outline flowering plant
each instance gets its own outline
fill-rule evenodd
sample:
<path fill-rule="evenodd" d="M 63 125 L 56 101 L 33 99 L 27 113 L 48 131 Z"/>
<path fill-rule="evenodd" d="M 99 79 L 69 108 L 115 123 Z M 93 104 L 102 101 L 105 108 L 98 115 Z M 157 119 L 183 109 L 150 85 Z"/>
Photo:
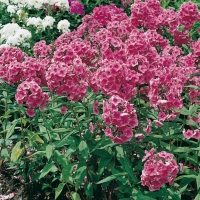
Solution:
<path fill-rule="evenodd" d="M 2 94 L 5 104 L 2 132 L 4 133 L 1 151 L 2 158 L 7 158 L 11 167 L 17 165 L 25 180 L 31 182 L 38 181 L 42 184 L 44 179 L 51 180 L 55 184 L 48 184 L 45 188 L 47 192 L 54 187 L 56 199 L 63 191 L 69 190 L 72 199 L 88 198 L 123 199 L 185 199 L 192 196 L 197 200 L 199 196 L 199 166 L 198 162 L 200 133 L 199 128 L 199 56 L 200 40 L 198 30 L 200 26 L 200 13 L 196 4 L 191 2 L 183 3 L 177 12 L 173 9 L 164 9 L 158 0 L 135 0 L 131 7 L 131 16 L 127 15 L 122 8 L 118 8 L 113 4 L 95 7 L 92 14 L 83 16 L 81 25 L 75 30 L 63 34 L 49 44 L 42 40 L 34 44 L 32 56 L 18 47 L 0 47 L 0 76 L 6 89 Z M 16 102 L 13 107 L 9 103 L 14 99 L 7 93 L 13 85 L 17 87 L 15 96 Z M 12 138 L 16 138 L 10 156 L 7 150 L 7 146 Z M 10 115 L 9 119 L 14 119 L 12 123 L 7 120 L 7 111 Z"/>

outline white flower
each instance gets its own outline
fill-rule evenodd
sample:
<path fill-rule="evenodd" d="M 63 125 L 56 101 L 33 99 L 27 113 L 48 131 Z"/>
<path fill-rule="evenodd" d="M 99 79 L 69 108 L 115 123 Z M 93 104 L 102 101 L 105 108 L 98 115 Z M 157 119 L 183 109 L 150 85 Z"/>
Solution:
<path fill-rule="evenodd" d="M 39 17 L 29 17 L 27 21 L 27 26 L 33 25 L 34 26 L 38 28 L 42 28 L 42 19 Z"/>
<path fill-rule="evenodd" d="M 9 0 L 0 0 L 0 2 L 5 3 L 3 4 L 9 5 Z"/>
<path fill-rule="evenodd" d="M 15 46 L 20 45 L 19 41 L 17 40 L 15 36 L 10 35 L 7 40 L 6 43 L 8 45 Z"/>
<path fill-rule="evenodd" d="M 7 13 L 8 12 L 12 14 L 16 13 L 16 12 L 18 8 L 17 6 L 13 5 L 8 5 L 7 9 Z"/>
<path fill-rule="evenodd" d="M 31 32 L 25 29 L 23 29 L 16 23 L 9 23 L 5 25 L 4 25 L 2 29 L 0 31 L 0 43 L 4 42 L 8 45 L 16 46 L 21 44 L 25 42 L 24 41 L 30 38 L 31 38 Z"/>
<path fill-rule="evenodd" d="M 20 30 L 20 26 L 16 23 L 9 23 L 5 25 L 4 25 L 2 29 L 0 31 L 0 36 L 1 34 L 0 41 L 0 42 L 4 40 L 7 40 L 10 35 L 12 35 L 12 36 L 16 33 L 19 28 Z"/>
<path fill-rule="evenodd" d="M 67 10 L 69 10 L 69 4 L 68 0 L 58 0 L 55 5 L 59 7 L 61 7 Z"/>
<path fill-rule="evenodd" d="M 16 34 L 12 36 L 12 35 L 9 36 L 6 42 L 6 44 L 10 45 L 15 46 L 22 44 L 23 45 L 25 40 L 29 39 L 30 37 L 31 39 L 31 34 L 28 30 L 24 29 L 20 28 L 22 29 L 20 29 L 15 33 Z"/>
<path fill-rule="evenodd" d="M 43 28 L 45 31 L 45 29 L 48 25 L 51 29 L 53 25 L 55 21 L 55 19 L 54 18 L 50 16 L 46 16 L 42 21 Z"/>
<path fill-rule="evenodd" d="M 69 29 L 70 25 L 69 21 L 65 19 L 66 20 L 62 20 L 58 22 L 57 27 L 58 30 L 64 32 L 62 33 L 69 32 L 71 31 Z"/>
<path fill-rule="evenodd" d="M 22 28 L 18 30 L 17 31 L 14 36 L 18 39 L 19 43 L 22 43 L 24 40 L 32 38 L 31 37 L 31 32 L 27 31 L 29 30 L 23 29 Z"/>

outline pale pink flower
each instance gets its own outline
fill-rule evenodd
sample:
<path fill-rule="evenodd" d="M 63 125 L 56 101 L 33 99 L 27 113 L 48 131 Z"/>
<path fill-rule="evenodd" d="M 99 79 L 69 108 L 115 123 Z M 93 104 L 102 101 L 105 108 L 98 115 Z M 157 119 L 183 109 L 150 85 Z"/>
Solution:
<path fill-rule="evenodd" d="M 162 127 L 163 125 L 163 123 L 158 120 L 154 120 L 154 122 L 158 127 Z"/>
<path fill-rule="evenodd" d="M 66 106 L 62 106 L 60 110 L 63 115 L 65 115 L 67 112 L 67 107 Z"/>
<path fill-rule="evenodd" d="M 34 117 L 35 115 L 35 111 L 32 109 L 28 109 L 27 108 L 26 113 L 29 117 Z"/>
<path fill-rule="evenodd" d="M 179 163 L 180 169 L 183 173 L 184 171 L 184 167 L 183 163 Z"/>
<path fill-rule="evenodd" d="M 165 184 L 166 183 L 173 184 L 174 180 L 178 173 L 178 166 L 177 164 L 173 158 L 173 154 L 168 153 L 164 151 L 154 154 L 153 155 L 154 149 L 153 149 L 149 151 L 151 152 L 145 152 L 146 154 L 142 161 L 146 160 L 145 164 L 144 165 L 144 169 L 142 170 L 141 181 L 143 186 L 147 186 L 151 192 L 152 191 L 159 190 L 161 186 Z"/>
<path fill-rule="evenodd" d="M 99 103 L 99 101 L 98 103 L 97 101 L 93 103 L 93 113 L 96 115 L 100 114 L 99 113 L 98 107 Z"/>
<path fill-rule="evenodd" d="M 93 134 L 94 130 L 94 127 L 92 122 L 91 121 L 89 125 L 89 129 Z"/>
<path fill-rule="evenodd" d="M 4 200 L 11 199 L 15 196 L 15 193 L 11 193 L 8 195 L 0 195 L 0 200 Z"/>
<path fill-rule="evenodd" d="M 199 129 L 195 129 L 197 130 L 194 130 L 194 134 L 193 134 L 192 138 L 197 139 L 197 140 L 200 139 L 200 130 Z"/>
<path fill-rule="evenodd" d="M 185 130 L 184 128 L 183 133 L 184 137 L 187 139 L 189 139 L 193 137 L 193 130 L 187 129 L 189 130 Z"/>

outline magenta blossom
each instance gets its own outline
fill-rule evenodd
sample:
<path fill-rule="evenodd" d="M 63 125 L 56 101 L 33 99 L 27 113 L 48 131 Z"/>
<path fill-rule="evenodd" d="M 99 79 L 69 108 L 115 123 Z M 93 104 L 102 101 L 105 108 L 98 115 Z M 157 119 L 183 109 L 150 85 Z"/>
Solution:
<path fill-rule="evenodd" d="M 62 106 L 60 110 L 63 115 L 65 115 L 67 112 L 67 107 L 66 106 Z"/>
<path fill-rule="evenodd" d="M 85 15 L 84 6 L 85 5 L 81 4 L 78 0 L 72 0 L 70 3 L 70 13 L 73 14 Z"/>
<path fill-rule="evenodd" d="M 148 152 L 149 151 L 145 151 L 146 155 L 143 159 L 143 161 L 146 160 L 145 165 L 144 163 L 144 168 L 142 171 L 141 179 L 142 183 L 143 186 L 147 186 L 151 192 L 152 191 L 159 190 L 161 186 L 165 184 L 165 183 L 169 183 L 171 185 L 173 184 L 174 180 L 178 173 L 178 166 L 174 159 L 173 158 L 173 154 L 168 153 L 164 151 L 154 154 L 154 149 L 153 149 Z"/>

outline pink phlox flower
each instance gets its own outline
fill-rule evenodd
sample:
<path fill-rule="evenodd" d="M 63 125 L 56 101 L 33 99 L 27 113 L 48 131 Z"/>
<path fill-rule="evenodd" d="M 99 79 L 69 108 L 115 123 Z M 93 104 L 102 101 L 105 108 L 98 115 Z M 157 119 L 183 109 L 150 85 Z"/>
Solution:
<path fill-rule="evenodd" d="M 92 132 L 94 132 L 94 127 L 92 122 L 90 122 L 89 127 L 90 132 L 94 133 Z"/>
<path fill-rule="evenodd" d="M 191 139 L 193 136 L 193 130 L 187 129 L 189 130 L 185 130 L 184 128 L 183 133 L 184 137 L 187 139 Z"/>
<path fill-rule="evenodd" d="M 61 112 L 64 116 L 67 112 L 67 107 L 66 106 L 62 106 L 60 109 Z"/>
<path fill-rule="evenodd" d="M 152 124 L 151 120 L 147 118 L 147 128 L 143 130 L 145 131 L 147 135 L 149 135 L 151 131 Z"/>
<path fill-rule="evenodd" d="M 11 193 L 8 195 L 0 195 L 0 200 L 4 200 L 11 199 L 15 196 L 15 193 Z"/>
<path fill-rule="evenodd" d="M 142 171 L 141 179 L 143 187 L 144 186 L 148 186 L 149 190 L 152 191 L 159 190 L 162 185 L 166 183 L 173 184 L 174 180 L 178 173 L 178 166 L 174 159 L 173 158 L 173 154 L 168 153 L 164 151 L 154 154 L 153 153 L 154 149 L 153 148 L 150 152 L 146 152 L 146 156 L 145 157 L 146 161 L 144 164 L 144 168 Z"/>
<path fill-rule="evenodd" d="M 145 155 L 142 160 L 143 163 L 148 157 L 152 156 L 155 150 L 153 147 L 150 151 L 146 151 L 145 149 Z"/>
<path fill-rule="evenodd" d="M 98 105 L 99 107 L 99 102 L 95 101 L 93 104 L 93 112 L 96 116 L 97 115 L 99 114 Z"/>
<path fill-rule="evenodd" d="M 158 127 L 162 127 L 163 125 L 163 123 L 158 120 L 154 120 L 154 122 Z"/>
<path fill-rule="evenodd" d="M 179 163 L 180 170 L 183 172 L 184 172 L 184 167 L 183 163 Z"/>

